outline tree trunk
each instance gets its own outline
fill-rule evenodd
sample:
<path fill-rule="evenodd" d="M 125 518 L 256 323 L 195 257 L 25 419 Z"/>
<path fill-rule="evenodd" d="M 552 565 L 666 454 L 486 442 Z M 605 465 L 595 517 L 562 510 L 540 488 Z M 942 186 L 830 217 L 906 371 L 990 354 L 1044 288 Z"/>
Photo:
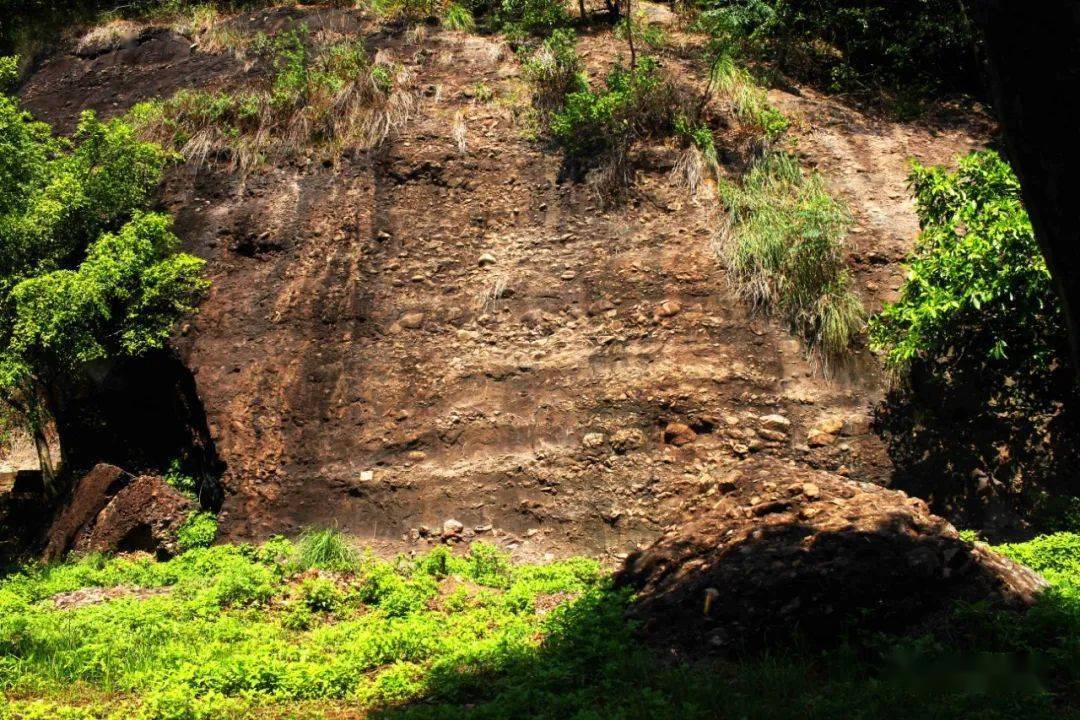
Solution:
<path fill-rule="evenodd" d="M 1080 4 L 1073 0 L 1047 0 L 1035 5 L 1008 0 L 967 0 L 971 18 L 984 37 L 988 77 L 996 111 L 1003 128 L 1007 153 L 1020 180 L 1024 201 L 1060 299 L 1070 343 L 1074 371 L 1080 376 Z"/>
<path fill-rule="evenodd" d="M 56 471 L 52 462 L 51 450 L 43 428 L 35 424 L 31 431 L 42 477 L 43 485 L 47 496 L 51 498 L 56 495 Z"/>

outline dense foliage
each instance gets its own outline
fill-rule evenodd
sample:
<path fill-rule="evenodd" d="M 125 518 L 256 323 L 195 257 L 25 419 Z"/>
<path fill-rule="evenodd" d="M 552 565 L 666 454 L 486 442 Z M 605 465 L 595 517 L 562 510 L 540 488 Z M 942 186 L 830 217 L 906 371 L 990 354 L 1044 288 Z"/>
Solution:
<path fill-rule="evenodd" d="M 892 718 L 1061 718 L 1080 666 L 1080 537 L 1064 534 L 1002 549 L 1046 573 L 1056 588 L 1027 618 L 967 607 L 958 617 L 950 647 L 929 638 L 870 641 L 858 657 L 845 649 L 821 656 L 802 651 L 692 667 L 666 661 L 638 643 L 623 615 L 630 599 L 591 560 L 568 560 L 545 565 L 514 565 L 494 547 L 480 544 L 456 555 L 443 546 L 415 559 L 384 560 L 315 550 L 342 546 L 342 536 L 325 532 L 309 533 L 306 548 L 278 538 L 261 547 L 223 546 L 193 550 L 162 564 L 145 557 L 107 558 L 97 555 L 50 567 L 27 567 L 0 580 L 0 683 L 6 696 L 0 714 L 6 720 L 73 719 L 210 720 L 371 716 L 389 718 L 667 718 L 685 720 L 725 717 Z M 1031 667 L 1002 678 L 994 672 L 1019 656 L 1029 658 Z M 326 559 L 338 570 L 319 569 Z"/>
<path fill-rule="evenodd" d="M 990 150 L 962 158 L 956 171 L 915 166 L 910 177 L 922 227 L 898 301 L 888 305 L 871 321 L 871 340 L 900 381 L 879 415 L 902 480 L 908 478 L 908 489 L 941 500 L 957 495 L 967 496 L 956 502 L 976 506 L 996 495 L 1036 495 L 1023 501 L 1027 511 L 1046 504 L 1045 489 L 1058 496 L 1070 486 L 1077 455 L 1077 421 L 1066 398 L 1074 397 L 1064 329 L 1050 278 L 1020 198 L 1019 183 L 1005 160 Z"/>
<path fill-rule="evenodd" d="M 135 356 L 163 345 L 177 319 L 191 310 L 205 286 L 201 260 L 179 252 L 179 242 L 170 229 L 170 217 L 146 211 L 169 156 L 156 146 L 136 140 L 131 127 L 119 121 L 101 122 L 91 112 L 83 115 L 72 141 L 54 137 L 45 124 L 36 121 L 9 95 L 0 95 L 0 398 L 35 430 L 39 430 L 58 381 L 70 379 L 90 363 L 114 357 Z"/>
<path fill-rule="evenodd" d="M 818 76 L 837 88 L 847 90 L 884 86 L 900 90 L 970 89 L 976 85 L 978 68 L 974 48 L 975 38 L 961 3 L 956 0 L 914 0 L 907 2 L 848 0 L 703 0 L 704 9 L 742 38 L 748 51 L 772 59 L 786 69 Z"/>
<path fill-rule="evenodd" d="M 902 372 L 914 359 L 980 357 L 991 365 L 1013 353 L 1034 366 L 1046 368 L 1061 348 L 1063 328 L 1050 277 L 1020 197 L 1019 183 L 1007 163 L 991 150 L 964 157 L 955 172 L 915 165 L 910 179 L 923 231 L 908 263 L 909 271 L 898 302 L 888 305 L 871 326 L 874 343 L 884 351 L 888 365 Z"/>

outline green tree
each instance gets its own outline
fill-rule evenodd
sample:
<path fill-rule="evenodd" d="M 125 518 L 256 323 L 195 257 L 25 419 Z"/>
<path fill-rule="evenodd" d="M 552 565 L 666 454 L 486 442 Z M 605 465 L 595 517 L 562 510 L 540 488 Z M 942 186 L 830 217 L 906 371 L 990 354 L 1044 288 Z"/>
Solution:
<path fill-rule="evenodd" d="M 158 146 L 139 141 L 129 126 L 118 120 L 104 122 L 85 112 L 72 139 L 54 137 L 48 125 L 34 120 L 10 95 L 0 94 L 0 396 L 7 418 L 23 424 L 34 438 L 47 480 L 54 476 L 44 432 L 62 384 L 78 377 L 91 362 L 141 354 L 164 345 L 177 319 L 192 310 L 207 286 L 201 260 L 181 252 L 169 216 L 148 211 L 150 200 L 170 156 Z M 16 64 L 7 59 L 0 63 L 0 87 L 11 85 Z"/>

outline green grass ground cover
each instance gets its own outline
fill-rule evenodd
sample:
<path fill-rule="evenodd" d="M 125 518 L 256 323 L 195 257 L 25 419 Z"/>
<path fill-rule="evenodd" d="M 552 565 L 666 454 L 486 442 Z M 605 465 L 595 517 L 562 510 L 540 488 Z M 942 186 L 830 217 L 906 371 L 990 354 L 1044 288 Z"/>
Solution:
<path fill-rule="evenodd" d="M 1042 571 L 1055 587 L 1026 618 L 999 616 L 979 607 L 959 608 L 955 641 L 882 638 L 824 653 L 794 651 L 684 666 L 643 647 L 623 615 L 630 599 L 593 560 L 575 559 L 543 565 L 513 565 L 493 547 L 482 545 L 454 554 L 441 547 L 417 559 L 380 560 L 357 554 L 332 533 L 312 533 L 295 543 L 277 539 L 258 547 L 225 545 L 193 549 L 166 563 L 144 558 L 91 556 L 48 567 L 26 566 L 0 579 L 0 679 L 6 699 L 0 708 L 1 718 L 167 720 L 267 718 L 750 718 L 1011 718 L 1074 717 L 1080 661 L 1080 534 L 1057 534 L 999 550 Z M 104 602 L 70 605 L 83 588 L 124 588 Z"/>

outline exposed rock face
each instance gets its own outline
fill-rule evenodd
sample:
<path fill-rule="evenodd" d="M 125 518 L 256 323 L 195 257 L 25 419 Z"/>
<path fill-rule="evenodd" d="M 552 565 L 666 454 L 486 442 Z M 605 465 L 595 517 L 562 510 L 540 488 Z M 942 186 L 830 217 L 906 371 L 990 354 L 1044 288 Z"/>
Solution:
<path fill-rule="evenodd" d="M 628 560 L 618 579 L 641 592 L 634 610 L 645 622 L 645 632 L 658 641 L 715 648 L 785 641 L 797 635 L 825 644 L 842 640 L 842 631 L 927 629 L 946 619 L 955 601 L 989 599 L 1014 608 L 1028 606 L 1047 585 L 1037 574 L 997 555 L 985 547 L 963 542 L 951 525 L 930 513 L 923 501 L 883 488 L 764 459 L 748 462 L 716 485 L 721 494 L 706 498 L 691 515 L 692 519 Z"/>
<path fill-rule="evenodd" d="M 100 464 L 78 482 L 68 502 L 51 527 L 44 556 L 46 560 L 56 559 L 69 550 L 92 551 L 147 551 L 167 555 L 175 552 L 175 535 L 179 526 L 196 507 L 196 503 L 165 483 L 161 478 L 150 476 L 133 477 L 119 468 L 111 465 Z"/>
<path fill-rule="evenodd" d="M 891 470 L 884 448 L 868 429 L 833 445 L 799 448 L 820 416 L 862 416 L 881 392 L 872 372 L 854 385 L 826 382 L 783 328 L 747 316 L 744 305 L 724 292 L 726 277 L 709 242 L 717 232 L 713 203 L 692 201 L 670 173 L 678 152 L 665 140 L 641 148 L 632 202 L 601 208 L 594 187 L 567 179 L 562 156 L 522 137 L 510 106 L 478 101 L 473 90 L 483 83 L 500 97 L 517 96 L 521 63 L 500 36 L 430 32 L 419 52 L 362 10 L 316 3 L 266 8 L 230 19 L 231 31 L 269 36 L 305 22 L 313 36 L 352 37 L 410 71 L 418 98 L 413 119 L 374 153 L 352 148 L 328 168 L 313 155 L 267 165 L 240 179 L 224 158 L 214 156 L 169 173 L 160 195 L 187 250 L 207 260 L 214 289 L 172 343 L 190 374 L 168 384 L 181 390 L 148 404 L 131 372 L 108 374 L 107 389 L 123 378 L 127 389 L 106 407 L 94 396 L 70 408 L 71 419 L 102 415 L 101 433 L 81 432 L 88 462 L 106 460 L 125 467 L 165 467 L 181 446 L 207 456 L 208 476 L 221 475 L 221 532 L 229 540 L 251 540 L 330 523 L 390 553 L 437 540 L 437 531 L 413 541 L 412 529 L 456 518 L 467 527 L 490 527 L 489 539 L 525 558 L 586 553 L 615 557 L 657 537 L 694 490 L 701 470 L 753 453 L 768 452 L 884 480 Z M 969 147 L 970 133 L 954 123 L 943 129 L 882 123 L 807 89 L 797 94 L 774 92 L 774 100 L 814 129 L 798 139 L 852 205 L 858 231 L 852 233 L 855 278 L 875 301 L 904 275 L 898 263 L 917 230 L 917 215 L 902 201 L 911 154 L 928 163 L 945 162 Z M 169 97 L 182 88 L 243 90 L 264 76 L 232 53 L 195 46 L 182 51 L 165 29 L 91 58 L 61 50 L 37 63 L 19 93 L 35 114 L 69 133 L 84 108 L 112 118 L 144 99 Z M 604 77 L 625 41 L 591 32 L 578 39 L 591 76 Z M 690 55 L 664 60 L 672 76 L 701 77 Z M 138 463 L 107 444 L 113 436 L 151 451 Z M 468 152 L 459 152 L 453 134 L 457 115 L 468 123 Z M 781 428 L 757 436 L 757 418 L 779 413 Z M 605 444 L 583 443 L 586 433 L 603 434 Z M 667 438 L 669 422 L 691 428 Z M 604 519 L 614 506 L 623 512 L 616 524 Z M 161 379 L 152 365 L 140 377 Z M 149 404 L 162 411 L 131 414 Z"/>

